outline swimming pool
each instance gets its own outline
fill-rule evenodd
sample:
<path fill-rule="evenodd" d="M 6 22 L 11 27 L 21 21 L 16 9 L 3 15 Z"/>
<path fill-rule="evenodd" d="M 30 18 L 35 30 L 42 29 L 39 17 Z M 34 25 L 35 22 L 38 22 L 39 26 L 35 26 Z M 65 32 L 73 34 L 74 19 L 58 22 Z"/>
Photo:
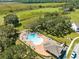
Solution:
<path fill-rule="evenodd" d="M 29 34 L 28 34 L 27 38 L 28 40 L 33 42 L 35 45 L 39 45 L 43 42 L 43 38 L 39 37 L 37 33 L 31 33 Z"/>

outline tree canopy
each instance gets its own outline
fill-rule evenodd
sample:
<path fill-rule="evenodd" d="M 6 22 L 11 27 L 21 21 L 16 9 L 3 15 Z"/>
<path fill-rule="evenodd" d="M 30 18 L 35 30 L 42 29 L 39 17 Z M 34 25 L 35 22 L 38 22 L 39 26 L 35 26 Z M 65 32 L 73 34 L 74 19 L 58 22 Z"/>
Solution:
<path fill-rule="evenodd" d="M 27 53 L 27 49 L 25 47 L 27 46 L 21 45 L 14 45 L 10 47 L 5 50 L 0 57 L 2 59 L 23 59 L 23 58 Z"/>
<path fill-rule="evenodd" d="M 66 3 L 67 4 L 69 4 L 67 6 L 69 7 L 79 8 L 79 0 L 67 0 Z M 70 5 L 71 5 L 72 6 L 70 6 Z"/>
<path fill-rule="evenodd" d="M 6 25 L 8 26 L 2 25 L 4 26 L 0 26 L 0 59 L 33 59 L 37 58 L 38 59 L 37 57 L 41 58 L 40 57 L 40 56 L 28 46 L 24 44 L 20 44 L 16 45 L 17 35 L 16 29 L 12 26 L 10 25 Z"/>
<path fill-rule="evenodd" d="M 0 26 L 0 45 L 1 51 L 2 51 L 8 47 L 14 44 L 15 44 L 16 38 L 17 40 L 17 35 L 16 31 L 13 26 L 12 26 L 6 25 L 8 26 Z"/>
<path fill-rule="evenodd" d="M 12 45 L 12 46 L 8 48 L 4 51 L 3 52 L 0 56 L 0 59 L 38 59 L 38 57 L 42 59 L 44 59 L 40 57 L 40 56 L 35 53 L 37 52 L 35 52 L 30 48 L 25 45 L 19 44 L 21 45 Z"/>
<path fill-rule="evenodd" d="M 16 27 L 19 23 L 19 19 L 18 19 L 17 15 L 11 13 L 11 14 L 6 15 L 4 18 L 4 23 L 5 25 L 10 24 L 11 24 Z"/>
<path fill-rule="evenodd" d="M 64 37 L 63 36 L 72 32 L 71 25 L 70 18 L 66 16 L 63 16 L 57 13 L 46 13 L 43 18 L 41 17 L 40 16 L 38 21 L 33 23 L 32 25 L 31 23 L 29 27 L 34 31 L 38 32 L 42 31 L 40 32 L 45 32 L 52 35 L 60 37 Z"/>
<path fill-rule="evenodd" d="M 17 0 L 15 1 L 20 2 L 31 3 L 42 3 L 53 2 L 62 2 L 64 0 Z"/>

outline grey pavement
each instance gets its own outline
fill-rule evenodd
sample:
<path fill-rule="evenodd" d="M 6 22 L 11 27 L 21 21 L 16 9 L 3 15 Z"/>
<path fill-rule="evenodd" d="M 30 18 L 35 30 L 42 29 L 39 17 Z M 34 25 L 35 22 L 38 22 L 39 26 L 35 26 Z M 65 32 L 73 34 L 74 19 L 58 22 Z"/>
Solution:
<path fill-rule="evenodd" d="M 77 55 L 75 59 L 79 59 L 79 44 L 78 44 L 74 47 L 73 51 L 75 51 Z M 70 59 L 73 59 L 71 56 Z"/>

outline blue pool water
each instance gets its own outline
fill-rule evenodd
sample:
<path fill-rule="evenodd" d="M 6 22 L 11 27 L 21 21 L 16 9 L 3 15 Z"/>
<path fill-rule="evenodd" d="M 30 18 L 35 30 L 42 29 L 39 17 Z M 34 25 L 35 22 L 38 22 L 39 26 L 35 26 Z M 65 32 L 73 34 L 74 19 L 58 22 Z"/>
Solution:
<path fill-rule="evenodd" d="M 34 44 L 38 45 L 42 43 L 43 41 L 43 39 L 42 38 L 37 35 L 39 34 L 34 33 L 30 33 L 30 35 L 29 33 L 27 37 L 28 39 L 28 40 L 33 42 Z"/>

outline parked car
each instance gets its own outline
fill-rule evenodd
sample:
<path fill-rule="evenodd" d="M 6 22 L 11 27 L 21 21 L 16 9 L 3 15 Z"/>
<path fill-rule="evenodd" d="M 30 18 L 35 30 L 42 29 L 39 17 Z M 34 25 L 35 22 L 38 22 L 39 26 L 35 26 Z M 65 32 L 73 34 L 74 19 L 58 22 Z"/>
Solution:
<path fill-rule="evenodd" d="M 75 51 L 73 51 L 71 55 L 72 58 L 75 59 L 77 55 Z"/>

